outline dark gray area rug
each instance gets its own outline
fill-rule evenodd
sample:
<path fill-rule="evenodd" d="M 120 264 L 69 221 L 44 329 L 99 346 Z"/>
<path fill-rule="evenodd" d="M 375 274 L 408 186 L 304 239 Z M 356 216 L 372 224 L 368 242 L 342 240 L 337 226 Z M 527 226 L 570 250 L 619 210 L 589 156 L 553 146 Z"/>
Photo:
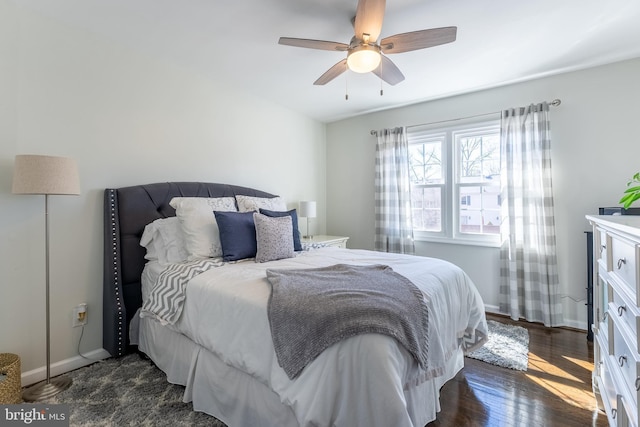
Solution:
<path fill-rule="evenodd" d="M 74 380 L 72 386 L 67 390 L 50 399 L 47 403 L 65 403 L 70 405 L 70 426 L 150 426 L 196 426 L 227 427 L 215 418 L 200 412 L 194 412 L 192 404 L 182 402 L 184 387 L 168 383 L 165 374 L 150 361 L 142 358 L 137 354 L 131 354 L 121 358 L 105 360 L 66 374 Z"/>
<path fill-rule="evenodd" d="M 527 329 L 519 326 L 505 324 L 491 320 L 487 321 L 489 327 L 488 342 L 482 347 L 466 355 L 468 357 L 479 360 L 498 366 L 521 371 L 526 371 L 528 364 L 528 357 L 529 335 Z"/>

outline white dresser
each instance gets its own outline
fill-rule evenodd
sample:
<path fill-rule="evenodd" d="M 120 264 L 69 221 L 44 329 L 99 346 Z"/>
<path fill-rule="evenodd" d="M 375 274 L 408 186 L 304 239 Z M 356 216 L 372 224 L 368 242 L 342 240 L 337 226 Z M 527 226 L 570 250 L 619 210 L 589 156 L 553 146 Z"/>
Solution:
<path fill-rule="evenodd" d="M 640 330 L 640 216 L 621 216 L 586 216 L 593 227 L 594 257 L 594 341 L 594 361 L 593 384 L 594 391 L 605 410 L 611 426 L 631 426 L 638 427 L 640 416 L 638 405 L 640 394 L 640 342 L 638 334 Z"/>

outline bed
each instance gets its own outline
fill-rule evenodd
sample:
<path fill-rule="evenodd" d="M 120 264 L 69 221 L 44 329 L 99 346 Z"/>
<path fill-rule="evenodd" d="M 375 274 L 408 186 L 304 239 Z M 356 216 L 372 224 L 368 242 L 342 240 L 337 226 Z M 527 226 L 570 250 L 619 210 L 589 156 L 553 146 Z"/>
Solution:
<path fill-rule="evenodd" d="M 234 200 L 236 210 L 241 203 L 265 200 L 267 209 L 253 216 L 271 227 L 275 224 L 295 236 L 295 214 L 284 215 L 282 203 L 276 195 L 246 187 L 214 183 L 175 182 L 151 184 L 104 190 L 104 245 L 103 346 L 115 358 L 140 349 L 166 374 L 168 381 L 185 387 L 183 401 L 193 403 L 194 410 L 210 414 L 230 426 L 423 426 L 434 419 L 440 408 L 439 389 L 463 368 L 465 352 L 480 347 L 487 340 L 487 328 L 482 300 L 474 285 L 461 269 L 442 260 L 420 257 L 332 247 L 298 251 L 291 256 L 269 258 L 271 247 L 263 243 L 263 223 L 255 223 L 259 250 L 255 258 L 243 258 L 240 247 L 234 259 L 192 257 L 189 261 L 157 260 L 150 256 L 150 244 L 141 247 L 141 239 L 148 243 L 147 225 L 176 217 L 175 200 Z M 270 321 L 274 322 L 270 289 L 276 289 L 275 277 L 281 272 L 333 269 L 338 265 L 350 270 L 381 268 L 420 291 L 421 303 L 428 315 L 422 359 L 401 339 L 382 333 L 361 333 L 339 339 L 305 364 L 294 374 L 282 366 L 279 331 L 270 329 Z M 173 268 L 182 269 L 187 265 L 208 265 L 200 271 L 190 274 L 179 287 L 182 297 L 172 296 L 171 301 L 180 301 L 178 313 L 163 317 L 149 309 L 158 290 L 159 278 Z M 230 229 L 221 219 L 239 214 L 217 215 L 220 236 Z M 186 209 L 178 206 L 181 216 Z"/>

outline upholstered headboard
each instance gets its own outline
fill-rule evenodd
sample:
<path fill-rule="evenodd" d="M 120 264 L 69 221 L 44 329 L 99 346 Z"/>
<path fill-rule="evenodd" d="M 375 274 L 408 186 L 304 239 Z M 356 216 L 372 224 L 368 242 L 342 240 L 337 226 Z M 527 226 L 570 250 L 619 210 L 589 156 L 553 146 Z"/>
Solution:
<path fill-rule="evenodd" d="M 175 216 L 175 210 L 168 204 L 173 197 L 219 197 L 241 195 L 264 197 L 275 197 L 273 195 L 262 191 L 240 186 L 214 183 L 182 182 L 170 182 L 134 186 L 115 189 L 104 189 L 104 261 L 103 284 L 103 347 L 113 356 L 122 356 L 130 350 L 128 331 L 130 321 L 142 303 L 141 284 L 141 276 L 145 262 L 145 250 L 139 243 L 145 226 L 156 219 Z"/>

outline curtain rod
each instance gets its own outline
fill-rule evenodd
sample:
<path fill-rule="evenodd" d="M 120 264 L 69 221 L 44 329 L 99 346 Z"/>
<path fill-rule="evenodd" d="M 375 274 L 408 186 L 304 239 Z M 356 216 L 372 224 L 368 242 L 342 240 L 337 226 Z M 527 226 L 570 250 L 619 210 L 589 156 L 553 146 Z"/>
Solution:
<path fill-rule="evenodd" d="M 492 112 L 463 117 L 427 123 L 407 126 L 407 127 L 411 127 L 428 125 L 455 121 L 473 118 L 501 113 L 501 111 L 495 111 L 497 112 Z M 552 101 L 548 102 L 549 105 L 556 107 L 561 104 L 561 100 L 556 98 Z M 378 130 L 370 130 L 370 135 L 377 136 Z"/>

